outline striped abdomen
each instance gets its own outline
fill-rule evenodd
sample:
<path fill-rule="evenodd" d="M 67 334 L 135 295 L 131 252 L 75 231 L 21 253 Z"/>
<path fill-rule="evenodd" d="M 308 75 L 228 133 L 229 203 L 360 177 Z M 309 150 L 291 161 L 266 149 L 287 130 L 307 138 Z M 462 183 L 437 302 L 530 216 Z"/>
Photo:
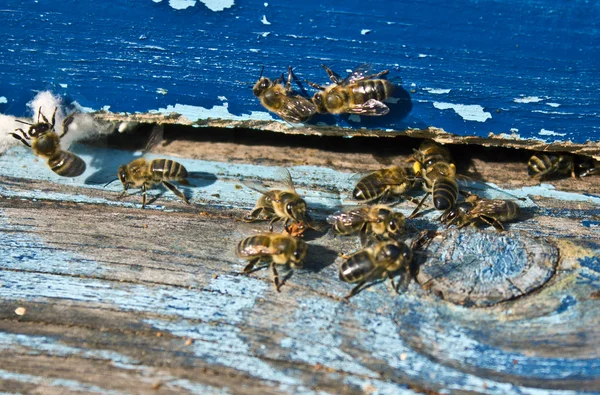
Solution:
<path fill-rule="evenodd" d="M 500 221 L 510 221 L 518 218 L 520 211 L 519 207 L 514 201 L 508 200 L 504 200 L 500 201 L 495 201 L 494 211 L 489 213 L 482 212 L 484 214 L 494 218 Z"/>
<path fill-rule="evenodd" d="M 378 173 L 372 173 L 360 179 L 353 191 L 353 198 L 357 200 L 366 201 L 370 201 L 375 200 L 381 197 L 389 186 L 383 183 L 381 177 Z"/>
<path fill-rule="evenodd" d="M 151 161 L 150 166 L 150 170 L 154 180 L 160 181 L 179 180 L 184 180 L 188 177 L 188 173 L 184 166 L 179 163 L 169 159 L 156 159 Z"/>
<path fill-rule="evenodd" d="M 535 178 L 540 178 L 554 173 L 567 174 L 573 171 L 574 164 L 572 156 L 564 155 L 553 155 L 540 154 L 531 156 L 528 162 L 528 175 Z"/>
<path fill-rule="evenodd" d="M 349 89 L 352 95 L 352 102 L 355 104 L 363 104 L 372 99 L 382 101 L 390 97 L 394 89 L 394 85 L 385 79 L 375 79 L 373 80 L 369 80 L 359 81 L 348 86 Z"/>
<path fill-rule="evenodd" d="M 49 158 L 47 163 L 51 170 L 60 176 L 69 177 L 75 177 L 80 175 L 86 170 L 86 164 L 80 157 L 70 152 L 60 150 L 54 155 Z"/>
<path fill-rule="evenodd" d="M 340 280 L 350 283 L 362 282 L 370 277 L 376 268 L 376 266 L 371 255 L 366 249 L 353 255 L 343 262 L 340 267 L 339 276 Z"/>
<path fill-rule="evenodd" d="M 456 202 L 458 195 L 458 185 L 453 178 L 444 177 L 440 177 L 435 179 L 432 185 L 432 197 L 435 208 L 439 210 L 447 210 L 453 207 Z"/>
<path fill-rule="evenodd" d="M 269 254 L 271 243 L 271 237 L 266 235 L 254 235 L 246 238 L 239 242 L 236 248 L 236 253 L 238 257 L 245 258 L 254 258 L 262 256 L 271 255 Z"/>

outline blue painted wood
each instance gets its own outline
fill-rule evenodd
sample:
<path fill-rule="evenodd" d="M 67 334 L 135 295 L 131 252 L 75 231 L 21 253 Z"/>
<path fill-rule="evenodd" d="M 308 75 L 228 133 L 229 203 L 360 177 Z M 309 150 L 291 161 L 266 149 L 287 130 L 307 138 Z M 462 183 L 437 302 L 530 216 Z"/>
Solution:
<path fill-rule="evenodd" d="M 65 0 L 30 3 L 8 0 L 0 13 L 0 36 L 5 48 L 0 53 L 0 79 L 5 82 L 0 93 L 0 112 L 22 116 L 28 112 L 25 105 L 37 91 L 48 89 L 89 109 L 109 108 L 115 112 L 179 111 L 192 118 L 271 119 L 247 86 L 256 80 L 263 64 L 267 76 L 276 77 L 292 64 L 300 78 L 323 83 L 328 82 L 320 64 L 326 63 L 341 74 L 363 62 L 371 62 L 376 70 L 390 69 L 390 79 L 403 81 L 388 116 L 377 118 L 315 117 L 313 121 L 353 128 L 401 129 L 434 126 L 454 134 L 487 137 L 490 132 L 510 138 L 579 143 L 598 141 L 600 46 L 600 3 L 585 1 L 461 1 L 450 3 L 442 0 L 368 4 L 354 0 L 342 3 L 304 2 L 269 3 L 262 1 L 155 1 L 76 4 Z"/>
<path fill-rule="evenodd" d="M 274 178 L 277 169 L 268 166 L 223 163 L 165 156 L 185 164 L 196 186 L 186 189 L 194 205 L 187 206 L 167 192 L 147 210 L 140 210 L 139 195 L 118 200 L 120 185 L 102 186 L 113 177 L 117 166 L 136 157 L 132 152 L 77 145 L 71 148 L 89 164 L 85 174 L 73 179 L 56 176 L 24 146 L 13 147 L 0 157 L 0 329 L 0 363 L 5 354 L 13 362 L 0 368 L 0 383 L 35 384 L 49 390 L 137 392 L 159 380 L 166 392 L 238 392 L 250 385 L 259 385 L 261 390 L 288 393 L 338 393 L 342 390 L 381 393 L 417 393 L 421 391 L 544 394 L 574 394 L 577 390 L 600 391 L 599 345 L 594 334 L 600 315 L 594 293 L 600 289 L 599 228 L 589 226 L 589 219 L 599 214 L 600 198 L 592 193 L 559 192 L 549 185 L 488 192 L 495 198 L 506 192 L 528 198 L 520 203 L 531 216 L 509 226 L 550 240 L 560 248 L 560 266 L 545 287 L 522 298 L 485 309 L 469 308 L 442 301 L 414 281 L 397 297 L 383 284 L 375 284 L 346 303 L 339 301 L 351 287 L 338 280 L 337 253 L 357 248 L 357 240 L 326 235 L 310 239 L 308 268 L 296 271 L 278 295 L 266 271 L 240 276 L 244 264 L 233 255 L 234 242 L 264 227 L 235 221 L 257 201 L 257 193 L 241 186 L 240 178 Z M 310 208 L 320 218 L 348 203 L 351 174 L 313 166 L 299 166 L 289 169 Z M 26 371 L 32 357 L 38 366 L 46 356 L 68 373 L 79 364 L 90 364 L 101 373 L 54 381 L 45 370 Z M 430 227 L 439 213 L 429 212 L 409 226 Z M 106 381 L 116 373 L 127 375 L 129 383 Z M 214 383 L 202 368 L 225 373 Z M 414 206 L 404 202 L 399 208 L 407 215 Z M 25 315 L 17 317 L 14 312 L 19 305 L 27 308 Z M 576 236 L 565 239 L 566 227 Z"/>

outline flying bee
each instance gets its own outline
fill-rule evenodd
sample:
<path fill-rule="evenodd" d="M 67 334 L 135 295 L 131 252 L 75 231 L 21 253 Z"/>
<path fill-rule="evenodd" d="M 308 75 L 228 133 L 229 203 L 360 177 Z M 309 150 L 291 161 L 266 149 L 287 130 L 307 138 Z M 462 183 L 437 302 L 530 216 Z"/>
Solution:
<path fill-rule="evenodd" d="M 528 173 L 530 177 L 540 180 L 555 174 L 564 175 L 570 174 L 572 178 L 576 178 L 575 169 L 575 165 L 573 156 L 566 154 L 553 155 L 541 154 L 533 154 L 528 161 Z"/>
<path fill-rule="evenodd" d="M 388 69 L 372 75 L 365 75 L 370 67 L 365 64 L 360 66 L 343 80 L 335 73 L 323 64 L 322 66 L 326 71 L 333 84 L 324 87 L 314 83 L 308 82 L 310 86 L 319 90 L 319 92 L 315 93 L 312 99 L 317 112 L 336 114 L 347 113 L 370 116 L 380 116 L 389 113 L 389 108 L 382 102 L 393 94 L 394 85 L 386 79 L 377 78 L 388 74 Z"/>
<path fill-rule="evenodd" d="M 373 237 L 380 240 L 385 239 L 396 239 L 404 233 L 405 219 L 402 213 L 393 211 L 390 206 L 381 204 L 372 206 L 359 208 L 344 212 L 339 212 L 329 216 L 326 221 L 331 224 L 335 232 L 341 235 L 349 235 L 360 234 L 361 244 L 366 245 L 369 239 Z"/>
<path fill-rule="evenodd" d="M 443 214 L 441 218 L 441 222 L 448 225 L 454 224 L 461 228 L 471 224 L 473 227 L 482 222 L 493 227 L 499 231 L 505 231 L 502 222 L 512 221 L 518 218 L 520 211 L 519 207 L 514 201 L 498 199 L 487 199 L 481 198 L 476 195 L 468 195 L 465 200 Z"/>
<path fill-rule="evenodd" d="M 292 76 L 293 76 L 291 65 L 288 69 L 288 77 L 285 86 L 282 84 L 283 78 L 283 74 L 277 79 L 273 81 L 263 76 L 264 66 L 258 81 L 257 81 L 253 88 L 254 95 L 260 99 L 262 105 L 270 111 L 276 114 L 286 121 L 292 123 L 300 123 L 308 121 L 315 113 L 316 109 L 311 101 L 301 96 L 292 94 L 291 85 Z"/>
<path fill-rule="evenodd" d="M 41 112 L 41 106 L 38 110 L 38 118 L 36 123 L 32 124 L 24 121 L 18 120 L 16 121 L 30 126 L 27 132 L 20 128 L 14 131 L 20 133 L 9 133 L 15 138 L 31 149 L 35 155 L 45 159 L 50 169 L 55 173 L 61 176 L 68 177 L 75 177 L 80 175 L 86 170 L 86 164 L 80 157 L 69 151 L 62 150 L 60 146 L 60 140 L 67 132 L 71 117 L 67 117 L 63 123 L 63 132 L 59 136 L 55 130 L 55 120 L 57 109 L 56 106 L 50 121 Z"/>
<path fill-rule="evenodd" d="M 273 281 L 277 291 L 280 292 L 281 285 L 276 265 L 285 265 L 292 269 L 298 269 L 303 267 L 303 262 L 307 254 L 307 244 L 302 240 L 289 235 L 268 233 L 251 236 L 246 238 L 237 245 L 236 252 L 238 257 L 250 261 L 243 269 L 243 273 L 250 273 L 260 261 L 264 261 L 268 263 L 273 275 Z"/>
<path fill-rule="evenodd" d="M 285 168 L 281 168 L 277 173 L 277 177 L 282 184 L 283 189 L 269 189 L 263 184 L 244 181 L 244 185 L 262 194 L 259 198 L 256 205 L 243 219 L 247 222 L 251 222 L 263 220 L 269 220 L 269 230 L 272 231 L 274 222 L 283 220 L 285 229 L 288 233 L 301 234 L 305 228 L 311 228 L 310 219 L 307 212 L 307 206 L 304 200 L 296 191 L 289 171 Z M 294 229 L 290 230 L 289 226 L 290 222 L 295 223 Z"/>
<path fill-rule="evenodd" d="M 375 242 L 349 256 L 344 256 L 345 260 L 340 267 L 339 276 L 340 280 L 350 283 L 358 283 L 344 299 L 348 299 L 360 291 L 367 281 L 373 281 L 379 279 L 384 275 L 388 277 L 395 291 L 398 293 L 398 288 L 392 278 L 392 273 L 401 269 L 405 270 L 405 275 L 408 276 L 410 271 L 410 264 L 412 257 L 412 251 L 405 243 L 390 240 Z"/>
<path fill-rule="evenodd" d="M 434 207 L 438 210 L 442 210 L 446 211 L 452 208 L 455 204 L 458 197 L 459 189 L 456 180 L 456 168 L 454 164 L 450 162 L 450 156 L 447 149 L 429 140 L 425 140 L 413 156 L 414 164 L 413 171 L 424 180 L 423 184 L 426 194 L 409 217 L 410 218 L 415 216 L 426 199 L 431 195 Z"/>
<path fill-rule="evenodd" d="M 395 166 L 376 170 L 360 177 L 352 193 L 353 199 L 366 203 L 378 200 L 383 201 L 392 196 L 398 196 L 406 198 L 406 194 L 414 185 L 414 177 L 410 168 Z"/>

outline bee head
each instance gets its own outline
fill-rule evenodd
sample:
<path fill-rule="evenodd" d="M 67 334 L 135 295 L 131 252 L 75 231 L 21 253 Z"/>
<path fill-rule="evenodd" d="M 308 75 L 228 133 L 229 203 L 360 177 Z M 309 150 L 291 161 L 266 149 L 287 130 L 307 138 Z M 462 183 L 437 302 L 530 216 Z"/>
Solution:
<path fill-rule="evenodd" d="M 125 165 L 121 165 L 118 169 L 118 178 L 123 185 L 125 189 L 127 189 L 129 182 L 128 183 L 127 166 Z"/>
<path fill-rule="evenodd" d="M 300 198 L 296 198 L 289 201 L 285 204 L 285 213 L 291 218 L 296 221 L 306 223 L 306 214 L 307 208 L 306 204 L 304 200 Z"/>
<path fill-rule="evenodd" d="M 313 103 L 315 106 L 318 113 L 326 113 L 328 112 L 326 108 L 324 103 L 325 101 L 325 96 L 324 92 L 320 91 L 315 93 L 312 99 Z"/>
<path fill-rule="evenodd" d="M 405 222 L 405 218 L 403 214 L 401 213 L 393 213 L 389 218 L 389 220 L 387 224 L 387 229 L 389 233 L 393 234 L 397 234 L 401 232 L 404 227 Z"/>
<path fill-rule="evenodd" d="M 298 269 L 303 267 L 303 262 L 307 254 L 308 249 L 307 245 L 303 240 L 295 239 L 295 248 L 291 255 L 290 260 L 290 266 L 294 269 Z"/>
<path fill-rule="evenodd" d="M 467 215 L 472 206 L 469 202 L 463 202 L 458 204 L 449 210 L 443 213 L 440 219 L 441 223 L 448 225 L 451 225 L 458 222 L 458 223 L 462 222 L 461 220 Z"/>
<path fill-rule="evenodd" d="M 258 81 L 256 83 L 253 88 L 253 94 L 258 97 L 263 94 L 264 91 L 269 88 L 272 84 L 271 80 L 265 77 L 260 77 Z"/>

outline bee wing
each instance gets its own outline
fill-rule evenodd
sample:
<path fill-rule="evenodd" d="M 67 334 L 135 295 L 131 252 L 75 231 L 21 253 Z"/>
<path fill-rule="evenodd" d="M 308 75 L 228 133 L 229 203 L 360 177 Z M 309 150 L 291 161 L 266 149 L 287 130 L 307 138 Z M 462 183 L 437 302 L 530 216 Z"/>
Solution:
<path fill-rule="evenodd" d="M 162 125 L 155 124 L 152 129 L 149 139 L 143 151 L 143 153 L 145 153 L 149 152 L 156 146 L 161 142 L 163 141 L 164 135 L 164 126 Z"/>
<path fill-rule="evenodd" d="M 364 222 L 368 219 L 367 216 L 366 210 L 360 208 L 355 209 L 347 211 L 339 211 L 327 217 L 327 222 L 332 225 L 339 222 L 346 226 L 352 226 L 357 225 Z"/>
<path fill-rule="evenodd" d="M 278 189 L 289 190 L 295 192 L 294 184 L 288 169 L 283 167 L 277 169 L 275 173 L 275 184 L 273 185 L 268 184 L 262 181 L 252 180 L 241 180 L 242 184 L 251 189 L 264 195 L 269 194 L 272 190 Z"/>
<path fill-rule="evenodd" d="M 269 186 L 263 182 L 254 180 L 241 180 L 242 184 L 251 189 L 262 194 L 267 194 L 269 191 Z"/>
<path fill-rule="evenodd" d="M 471 211 L 471 214 L 476 215 L 489 215 L 493 216 L 495 214 L 501 214 L 505 212 L 506 200 L 496 199 L 488 200 L 490 199 L 484 199 L 477 202 L 475 206 Z"/>
<path fill-rule="evenodd" d="M 285 99 L 283 108 L 278 111 L 277 114 L 286 121 L 292 123 L 301 123 L 306 121 L 316 113 L 316 109 L 313 103 L 306 99 L 300 96 L 290 96 Z"/>
<path fill-rule="evenodd" d="M 372 70 L 372 65 L 367 63 L 363 63 L 357 67 L 342 81 L 342 85 L 365 79 L 369 74 Z"/>
<path fill-rule="evenodd" d="M 272 255 L 278 252 L 276 249 L 272 247 L 261 245 L 251 245 L 243 247 L 243 250 L 239 251 L 239 256 L 244 257 L 248 257 L 260 255 Z"/>
<path fill-rule="evenodd" d="M 383 103 L 375 99 L 371 99 L 360 105 L 356 105 L 349 108 L 348 112 L 353 114 L 371 116 L 381 116 L 386 114 L 389 112 L 389 108 Z"/>
<path fill-rule="evenodd" d="M 286 189 L 291 191 L 296 192 L 295 189 L 293 181 L 290 173 L 288 169 L 283 167 L 280 168 L 276 170 L 275 177 L 276 181 L 280 182 L 285 188 Z"/>

